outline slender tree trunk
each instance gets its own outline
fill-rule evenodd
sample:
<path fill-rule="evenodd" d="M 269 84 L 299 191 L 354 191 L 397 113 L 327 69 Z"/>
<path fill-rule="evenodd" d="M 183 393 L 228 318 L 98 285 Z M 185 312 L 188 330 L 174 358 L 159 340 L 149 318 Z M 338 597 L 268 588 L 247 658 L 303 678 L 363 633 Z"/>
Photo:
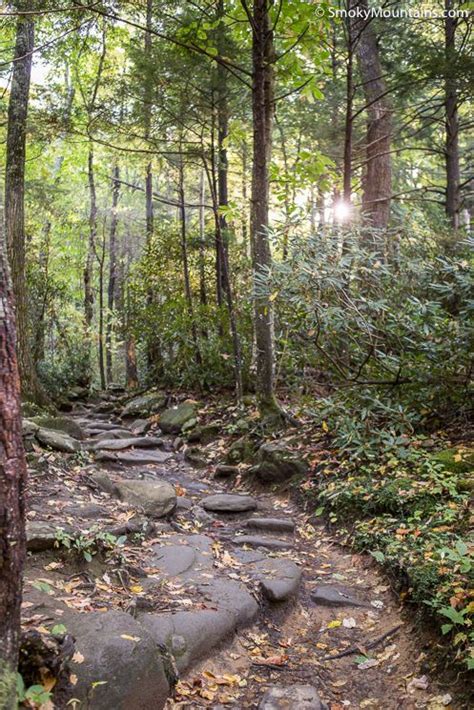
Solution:
<path fill-rule="evenodd" d="M 220 231 L 215 231 L 215 267 L 216 289 L 216 299 L 217 305 L 220 309 L 224 301 L 222 281 L 222 247 L 220 239 Z M 218 160 L 219 152 L 217 149 L 217 160 L 216 157 L 216 113 L 214 110 L 211 121 L 211 160 L 212 182 L 211 190 L 218 195 Z M 219 335 L 223 335 L 222 325 L 219 319 Z"/>
<path fill-rule="evenodd" d="M 346 23 L 347 56 L 346 71 L 346 103 L 345 122 L 344 145 L 343 174 L 343 198 L 345 203 L 349 204 L 351 201 L 352 159 L 353 123 L 353 109 L 354 89 L 353 70 L 354 48 L 354 40 L 351 20 L 348 16 Z M 353 4 L 352 0 L 347 0 L 346 6 L 348 10 L 352 9 Z"/>
<path fill-rule="evenodd" d="M 458 104 L 456 78 L 456 66 L 455 61 L 456 57 L 455 34 L 458 19 L 448 16 L 448 12 L 454 8 L 455 3 L 451 0 L 445 0 L 446 15 L 445 20 L 445 64 L 446 68 L 445 89 L 445 128 L 446 132 L 445 141 L 446 183 L 446 202 L 445 207 L 448 220 L 451 227 L 457 230 L 459 226 L 459 214 L 460 210 L 459 197 L 460 169 L 459 162 L 459 148 L 458 144 L 459 130 Z"/>
<path fill-rule="evenodd" d="M 20 613 L 22 594 L 22 574 L 25 557 L 25 513 L 24 496 L 27 472 L 23 448 L 20 402 L 20 385 L 16 352 L 16 335 L 13 292 L 6 255 L 6 247 L 3 227 L 0 223 L 0 435 L 0 642 L 0 707 L 4 710 L 15 710 L 17 706 L 16 697 L 16 685 L 20 636 Z"/>
<path fill-rule="evenodd" d="M 93 266 L 95 254 L 97 237 L 97 208 L 96 191 L 94 169 L 94 155 L 92 145 L 90 144 L 88 156 L 88 167 L 89 205 L 89 231 L 88 246 L 84 271 L 84 312 L 85 334 L 86 342 L 90 342 L 94 305 L 93 278 Z"/>
<path fill-rule="evenodd" d="M 107 383 L 111 383 L 113 378 L 112 369 L 113 364 L 112 351 L 113 320 L 114 304 L 116 288 L 117 274 L 117 245 L 118 205 L 120 193 L 120 170 L 117 163 L 113 168 L 112 200 L 111 219 L 109 237 L 109 272 L 107 296 L 107 315 L 106 338 L 106 373 Z"/>
<path fill-rule="evenodd" d="M 243 203 L 242 220 L 242 239 L 247 248 L 247 253 L 250 253 L 250 249 L 248 243 L 248 194 L 247 183 L 248 175 L 247 177 L 248 165 L 248 152 L 246 140 L 242 140 L 242 199 Z"/>
<path fill-rule="evenodd" d="M 363 27 L 356 23 L 354 29 L 357 34 L 355 38 L 357 45 L 356 50 L 362 79 L 367 110 L 366 166 L 363 184 L 362 210 L 367 224 L 378 230 L 385 230 L 389 221 L 392 186 L 391 181 L 391 160 L 390 151 L 392 127 L 391 110 L 387 95 L 376 35 L 371 22 L 364 21 Z M 359 0 L 358 4 L 365 10 L 369 10 L 367 0 Z M 380 244 L 375 244 L 376 248 L 380 249 Z"/>
<path fill-rule="evenodd" d="M 200 351 L 196 325 L 195 321 L 191 287 L 188 258 L 187 234 L 185 198 L 184 183 L 184 166 L 181 158 L 179 169 L 179 197 L 180 203 L 179 207 L 181 236 L 181 247 L 185 293 L 187 308 L 191 326 L 191 332 L 195 350 L 195 360 L 198 365 L 202 365 L 202 360 Z"/>
<path fill-rule="evenodd" d="M 200 302 L 202 306 L 207 306 L 207 294 L 205 268 L 205 252 L 206 248 L 205 239 L 205 171 L 203 168 L 200 175 L 199 196 L 200 194 L 199 203 L 199 271 L 200 293 Z"/>
<path fill-rule="evenodd" d="M 242 363 L 241 344 L 236 315 L 230 275 L 228 251 L 224 249 L 222 266 L 224 291 L 229 318 L 232 340 L 234 364 L 234 378 L 237 401 L 242 402 L 243 392 Z M 222 240 L 221 231 L 221 224 L 219 218 L 219 210 L 218 197 L 213 186 L 212 175 L 206 164 L 206 171 L 211 192 L 215 224 L 215 228 L 218 240 Z"/>
<path fill-rule="evenodd" d="M 26 257 L 24 200 L 25 184 L 26 135 L 32 56 L 34 45 L 34 22 L 26 18 L 20 18 L 17 24 L 15 54 L 9 103 L 6 154 L 5 193 L 5 217 L 6 237 L 16 309 L 18 361 L 23 398 L 36 400 L 41 398 L 41 392 L 36 376 L 30 344 L 30 334 L 26 288 L 25 261 Z M 29 3 L 21 4 L 21 9 L 29 9 Z"/>
<path fill-rule="evenodd" d="M 217 257 L 219 261 L 218 275 L 220 279 L 220 292 L 225 295 L 227 284 L 224 274 L 228 248 L 228 223 L 225 211 L 228 206 L 228 160 L 226 142 L 228 138 L 229 126 L 228 92 L 227 79 L 227 69 L 219 63 L 217 69 L 217 156 L 218 160 L 217 169 L 217 179 L 219 210 L 219 236 L 217 240 Z M 224 6 L 224 0 L 218 0 L 217 13 L 219 21 L 217 32 L 217 49 L 220 55 L 225 56 L 227 52 L 226 29 L 223 20 L 225 11 Z"/>
<path fill-rule="evenodd" d="M 101 389 L 105 389 L 106 385 L 105 359 L 104 356 L 104 277 L 105 255 L 105 231 L 103 232 L 101 254 L 99 261 L 99 301 L 98 305 L 99 327 L 99 341 L 98 345 L 99 363 L 99 372 L 101 385 Z"/>
<path fill-rule="evenodd" d="M 269 18 L 270 0 L 254 0 L 252 22 L 253 26 L 252 59 L 253 68 L 252 89 L 253 135 L 253 160 L 251 210 L 251 224 L 254 283 L 257 291 L 259 277 L 264 276 L 271 267 L 272 260 L 268 233 L 269 221 L 269 171 L 272 143 L 273 109 L 273 63 L 274 58 L 273 39 Z M 262 295 L 257 292 L 255 298 L 255 328 L 257 355 L 257 375 L 256 390 L 261 416 L 272 414 L 279 410 L 274 394 L 274 345 L 272 304 L 267 295 Z"/>

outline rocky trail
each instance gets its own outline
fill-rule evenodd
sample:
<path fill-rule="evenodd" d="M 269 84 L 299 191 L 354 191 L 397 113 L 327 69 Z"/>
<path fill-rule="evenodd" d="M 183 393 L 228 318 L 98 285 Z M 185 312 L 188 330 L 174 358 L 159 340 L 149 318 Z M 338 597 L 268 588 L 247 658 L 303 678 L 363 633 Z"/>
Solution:
<path fill-rule="evenodd" d="M 76 403 L 68 421 L 69 433 L 45 426 L 47 421 L 24 421 L 24 432 L 31 463 L 27 520 L 28 556 L 23 605 L 24 628 L 45 638 L 55 637 L 54 661 L 42 662 L 43 684 L 51 689 L 56 707 L 62 707 L 61 696 L 75 698 L 67 707 L 115 710 L 178 708 L 342 709 L 373 708 L 394 709 L 464 707 L 430 676 L 426 653 L 399 601 L 368 555 L 356 555 L 340 546 L 323 527 L 310 524 L 307 513 L 287 494 L 245 488 L 234 466 L 205 464 L 199 457 L 199 447 L 187 448 L 179 432 L 196 424 L 194 404 L 185 403 L 148 418 L 138 404 L 122 406 L 120 396 L 92 403 Z M 146 414 L 164 408 L 164 401 L 157 402 Z"/>

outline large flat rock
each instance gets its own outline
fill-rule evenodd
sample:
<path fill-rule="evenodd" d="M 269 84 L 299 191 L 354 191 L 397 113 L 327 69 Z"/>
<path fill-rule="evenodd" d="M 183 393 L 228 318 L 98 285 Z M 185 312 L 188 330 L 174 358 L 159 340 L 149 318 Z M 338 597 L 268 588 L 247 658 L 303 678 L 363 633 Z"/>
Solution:
<path fill-rule="evenodd" d="M 106 450 L 102 451 L 97 451 L 95 458 L 98 461 L 105 461 L 123 463 L 134 465 L 137 464 L 162 464 L 169 460 L 173 454 L 162 451 L 140 450 L 119 451 L 115 452 Z"/>
<path fill-rule="evenodd" d="M 257 502 L 251 495 L 223 494 L 213 494 L 202 499 L 201 504 L 204 509 L 210 511 L 222 513 L 235 513 L 251 511 L 257 509 Z"/>
<path fill-rule="evenodd" d="M 161 438 L 153 437 L 140 436 L 142 437 L 114 438 L 98 441 L 94 448 L 97 450 L 120 450 L 130 448 L 145 448 L 162 446 L 163 442 Z"/>
<path fill-rule="evenodd" d="M 162 392 L 150 392 L 145 394 L 135 397 L 127 403 L 122 413 L 122 416 L 127 417 L 149 416 L 163 409 L 166 405 L 166 394 Z"/>
<path fill-rule="evenodd" d="M 272 602 L 282 602 L 296 596 L 298 592 L 302 575 L 301 569 L 291 560 L 274 558 L 268 558 L 268 559 L 254 563 L 253 568 L 253 574 L 260 582 L 263 593 L 268 600 Z"/>
<path fill-rule="evenodd" d="M 177 534 L 162 544 L 154 545 L 152 563 L 158 567 L 163 575 L 172 577 L 179 576 L 186 578 L 192 577 L 199 578 L 201 572 L 209 572 L 213 566 L 212 544 L 213 540 L 207 536 L 198 534 L 186 535 Z"/>
<path fill-rule="evenodd" d="M 80 442 L 72 437 L 59 431 L 58 431 L 41 427 L 35 432 L 36 439 L 43 445 L 54 450 L 66 453 L 74 453 L 79 451 L 81 447 Z"/>

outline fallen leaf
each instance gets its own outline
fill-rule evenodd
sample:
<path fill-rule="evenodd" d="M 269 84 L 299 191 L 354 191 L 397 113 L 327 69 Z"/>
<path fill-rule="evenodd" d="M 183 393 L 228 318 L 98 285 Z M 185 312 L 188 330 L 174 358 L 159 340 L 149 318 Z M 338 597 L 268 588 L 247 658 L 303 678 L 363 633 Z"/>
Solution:
<path fill-rule="evenodd" d="M 140 637 L 128 635 L 126 634 L 121 634 L 121 638 L 128 640 L 130 640 L 136 642 L 140 641 Z"/>

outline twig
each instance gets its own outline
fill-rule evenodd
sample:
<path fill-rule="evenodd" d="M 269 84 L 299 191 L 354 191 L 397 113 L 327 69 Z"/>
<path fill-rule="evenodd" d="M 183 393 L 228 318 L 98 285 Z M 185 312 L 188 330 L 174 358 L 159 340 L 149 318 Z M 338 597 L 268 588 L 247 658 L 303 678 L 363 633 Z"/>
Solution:
<path fill-rule="evenodd" d="M 390 630 L 374 641 L 366 645 L 366 649 L 371 649 L 375 647 L 398 631 L 401 628 L 402 624 L 399 625 Z M 357 652 L 361 652 L 359 647 L 352 647 L 335 655 L 326 656 L 321 659 L 322 661 L 338 659 Z"/>
<path fill-rule="evenodd" d="M 284 664 L 280 665 L 260 662 L 252 662 L 252 666 L 258 667 L 262 667 L 267 668 L 273 670 L 283 670 L 288 667 L 288 664 Z"/>

